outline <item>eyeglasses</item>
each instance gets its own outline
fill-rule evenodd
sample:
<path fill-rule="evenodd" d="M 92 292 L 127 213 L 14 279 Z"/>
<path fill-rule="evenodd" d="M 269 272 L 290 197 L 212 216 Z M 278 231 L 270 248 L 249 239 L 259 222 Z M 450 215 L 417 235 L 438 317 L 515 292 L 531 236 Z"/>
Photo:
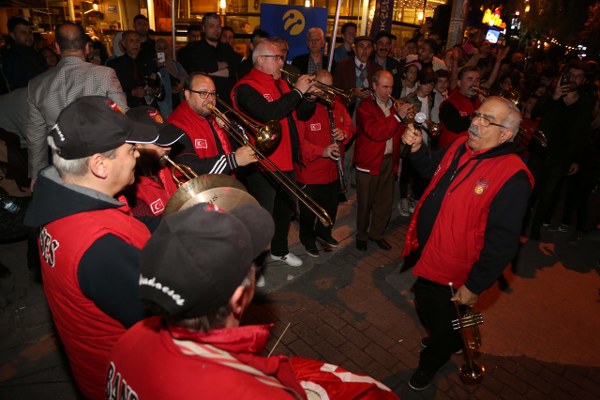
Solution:
<path fill-rule="evenodd" d="M 479 112 L 475 112 L 470 115 L 470 117 L 472 121 L 478 118 L 480 119 L 480 122 L 483 127 L 488 127 L 491 125 L 506 129 L 508 129 L 507 127 L 500 124 L 495 123 L 491 121 L 490 121 L 489 117 L 488 117 L 484 115 Z"/>
<path fill-rule="evenodd" d="M 284 57 L 281 55 L 260 55 L 263 57 L 269 57 L 274 58 L 278 61 L 284 61 Z"/>
<path fill-rule="evenodd" d="M 190 89 L 186 89 L 191 92 L 196 93 L 200 96 L 201 99 L 206 99 L 210 96 L 216 98 L 217 96 L 217 95 L 216 91 L 199 91 Z"/>

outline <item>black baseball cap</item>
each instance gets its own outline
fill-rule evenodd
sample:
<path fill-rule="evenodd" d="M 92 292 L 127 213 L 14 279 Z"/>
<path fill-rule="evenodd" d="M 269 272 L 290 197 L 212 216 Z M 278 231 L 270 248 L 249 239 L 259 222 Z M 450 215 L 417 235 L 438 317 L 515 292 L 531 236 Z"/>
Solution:
<path fill-rule="evenodd" d="M 212 204 L 202 203 L 165 217 L 141 251 L 140 266 L 139 292 L 142 299 L 158 305 L 169 316 L 174 317 L 191 318 L 206 315 L 227 304 L 233 293 L 241 284 L 249 272 L 253 261 L 268 247 L 274 232 L 274 223 L 270 214 L 259 205 L 242 205 L 225 212 L 221 211 Z"/>
<path fill-rule="evenodd" d="M 129 118 L 136 122 L 155 127 L 158 129 L 159 135 L 158 139 L 153 143 L 159 146 L 170 146 L 179 140 L 186 133 L 178 127 L 174 125 L 164 121 L 164 119 L 158 110 L 150 106 L 141 106 L 128 109 L 126 114 Z"/>
<path fill-rule="evenodd" d="M 373 39 L 369 36 L 357 36 L 356 38 L 355 36 L 354 44 L 356 45 L 358 43 L 362 41 L 366 41 L 373 42 Z"/>
<path fill-rule="evenodd" d="M 375 42 L 376 42 L 383 37 L 389 38 L 390 40 L 395 39 L 397 38 L 385 30 L 380 30 L 375 36 L 373 40 Z"/>
<path fill-rule="evenodd" d="M 77 99 L 61 111 L 55 124 L 50 131 L 59 156 L 68 160 L 84 158 L 97 153 L 102 153 L 117 148 L 125 143 L 154 143 L 159 135 L 157 128 L 138 123 L 127 117 L 120 109 L 116 103 L 109 98 L 100 96 L 86 96 Z"/>

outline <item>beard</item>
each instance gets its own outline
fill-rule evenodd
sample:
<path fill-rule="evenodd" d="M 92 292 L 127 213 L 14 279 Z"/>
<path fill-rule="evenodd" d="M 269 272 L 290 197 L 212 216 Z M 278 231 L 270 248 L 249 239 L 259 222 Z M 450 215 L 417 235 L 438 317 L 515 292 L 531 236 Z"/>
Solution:
<path fill-rule="evenodd" d="M 160 170 L 166 165 L 166 160 L 162 156 L 157 153 L 153 151 L 146 151 L 143 149 L 139 151 L 140 156 L 137 160 L 136 167 L 136 174 L 149 177 L 155 177 Z M 168 151 L 164 154 L 167 155 Z"/>

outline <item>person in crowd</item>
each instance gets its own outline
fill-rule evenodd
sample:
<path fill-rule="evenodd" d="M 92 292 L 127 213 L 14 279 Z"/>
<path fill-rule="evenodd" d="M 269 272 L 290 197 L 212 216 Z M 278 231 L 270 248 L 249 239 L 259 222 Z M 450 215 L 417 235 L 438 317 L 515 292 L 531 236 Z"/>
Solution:
<path fill-rule="evenodd" d="M 234 38 L 235 36 L 233 28 L 229 26 L 223 26 L 221 32 L 220 41 L 227 44 L 233 48 L 234 46 Z"/>
<path fill-rule="evenodd" d="M 280 47 L 284 57 L 284 65 L 283 70 L 294 73 L 299 74 L 301 73 L 299 68 L 295 66 L 288 62 L 289 45 L 286 40 L 280 37 L 275 37 L 271 39 L 273 43 Z"/>
<path fill-rule="evenodd" d="M 85 62 L 85 49 L 86 37 L 82 27 L 69 21 L 57 26 L 55 30 L 55 47 L 61 58 L 57 66 L 49 70 L 30 81 L 28 87 L 26 132 L 29 163 L 29 175 L 34 181 L 40 170 L 49 165 L 47 136 L 62 109 L 79 97 L 90 95 L 99 95 L 109 97 L 123 110 L 127 110 L 126 96 L 113 69 L 102 66 L 98 66 Z"/>
<path fill-rule="evenodd" d="M 373 49 L 373 42 L 371 38 L 367 36 L 355 37 L 354 43 L 355 49 L 355 57 L 346 59 L 336 65 L 333 74 L 334 86 L 343 90 L 353 90 L 353 95 L 358 99 L 363 99 L 369 97 L 370 93 L 364 89 L 370 88 L 373 75 L 382 68 L 370 59 Z M 354 102 L 350 107 L 351 113 L 355 106 Z"/>
<path fill-rule="evenodd" d="M 406 217 L 410 216 L 414 211 L 416 202 L 420 197 L 427 185 L 428 181 L 420 176 L 410 163 L 402 163 L 402 168 L 399 181 L 400 201 L 398 206 L 400 215 Z M 418 89 L 407 96 L 413 106 L 412 113 L 422 113 L 426 121 L 431 121 L 431 105 L 433 96 L 431 96 L 436 79 L 435 73 L 430 69 L 419 70 L 418 79 Z M 422 127 L 422 137 L 424 145 L 431 145 L 433 137 L 429 123 L 425 122 Z"/>
<path fill-rule="evenodd" d="M 112 39 L 112 55 L 108 57 L 107 61 L 106 61 L 105 65 L 107 65 L 109 61 L 121 56 L 124 54 L 124 50 L 122 46 L 122 37 L 124 32 L 122 31 L 117 31 Z"/>
<path fill-rule="evenodd" d="M 406 98 L 412 93 L 416 91 L 418 87 L 418 80 L 419 72 L 423 69 L 419 61 L 414 61 L 409 62 L 404 65 L 401 81 L 400 88 L 400 93 L 399 98 Z"/>
<path fill-rule="evenodd" d="M 85 96 L 77 99 L 61 111 L 49 137 L 53 166 L 43 170 L 35 186 L 35 195 L 27 211 L 25 224 L 41 228 L 38 241 L 44 289 L 56 328 L 66 351 L 76 383 L 87 399 L 105 399 L 104 380 L 110 350 L 124 331 L 145 316 L 137 291 L 139 272 L 138 261 L 140 250 L 150 236 L 149 227 L 133 217 L 123 197 L 115 198 L 124 188 L 133 183 L 136 159 L 139 155 L 135 144 L 156 142 L 158 135 L 158 129 L 134 123 L 120 111 L 118 105 L 108 98 L 100 96 Z"/>
<path fill-rule="evenodd" d="M 448 70 L 448 67 L 442 59 L 436 57 L 438 50 L 438 45 L 433 39 L 427 39 L 419 46 L 417 55 L 410 55 L 406 57 L 406 62 L 408 63 L 415 60 L 419 61 L 424 69 L 426 68 L 430 68 L 436 71 L 441 69 Z"/>
<path fill-rule="evenodd" d="M 409 39 L 405 42 L 405 46 L 400 50 L 400 53 L 398 59 L 398 60 L 403 68 L 404 66 L 407 61 L 407 57 L 410 56 L 417 55 L 418 53 L 418 45 L 416 40 L 414 39 Z"/>
<path fill-rule="evenodd" d="M 140 56 L 146 63 L 150 63 L 155 60 L 155 48 L 156 44 L 154 39 L 149 36 L 150 30 L 149 21 L 147 17 L 143 14 L 139 14 L 134 17 L 133 22 L 134 26 L 134 30 L 138 33 L 140 41 Z"/>
<path fill-rule="evenodd" d="M 479 107 L 481 103 L 477 90 L 480 84 L 480 73 L 478 67 L 463 67 L 458 74 L 458 86 L 451 92 L 446 100 L 441 104 L 439 113 L 441 124 L 441 132 L 439 140 L 439 146 L 442 150 L 447 147 L 458 138 L 467 136 L 467 131 L 471 123 L 470 117 Z"/>
<path fill-rule="evenodd" d="M 432 99 L 431 118 L 432 122 L 440 124 L 440 117 L 439 113 L 440 107 L 443 101 L 447 98 L 448 94 L 448 90 L 450 82 L 450 72 L 443 70 L 439 70 L 435 72 L 436 80 L 434 86 L 433 94 Z"/>
<path fill-rule="evenodd" d="M 388 71 L 392 74 L 394 81 L 394 88 L 392 92 L 392 96 L 397 99 L 399 98 L 402 87 L 402 69 L 398 61 L 390 56 L 392 48 L 391 45 L 392 35 L 384 30 L 378 32 L 374 38 L 374 45 L 373 60 L 384 69 Z"/>
<path fill-rule="evenodd" d="M 306 43 L 309 51 L 309 53 L 296 56 L 292 61 L 292 65 L 298 68 L 301 74 L 306 74 L 313 75 L 318 71 L 322 69 L 327 69 L 327 57 L 322 53 L 325 46 L 325 38 L 323 30 L 320 28 L 313 27 L 308 30 Z"/>
<path fill-rule="evenodd" d="M 43 47 L 40 51 L 40 53 L 44 59 L 48 68 L 50 68 L 54 67 L 58 64 L 59 58 L 55 51 L 48 47 Z"/>
<path fill-rule="evenodd" d="M 335 224 L 338 205 L 338 197 L 341 187 L 341 179 L 336 162 L 343 159 L 344 147 L 351 139 L 355 132 L 355 128 L 344 104 L 340 99 L 336 98 L 332 104 L 317 103 L 315 113 L 309 120 L 305 121 L 298 126 L 300 150 L 300 162 L 293 164 L 298 184 L 303 188 L 304 192 L 317 202 L 327 213 Z M 332 235 L 332 226 L 326 228 L 304 204 L 300 204 L 299 227 L 300 240 L 309 256 L 318 257 L 319 253 L 316 243 L 318 240 L 325 247 L 336 247 L 340 244 Z M 319 70 L 316 74 L 317 81 L 332 86 L 332 76 L 325 70 Z M 331 117 L 328 110 L 331 106 Z"/>
<path fill-rule="evenodd" d="M 141 52 L 141 45 L 139 33 L 130 30 L 123 33 L 122 44 L 126 54 L 108 62 L 107 66 L 114 69 L 117 75 L 127 97 L 127 103 L 128 107 L 132 107 L 144 105 L 153 105 L 156 109 L 158 100 L 161 100 L 164 96 L 164 88 L 162 84 L 155 60 L 147 61 L 147 57 L 140 56 Z"/>
<path fill-rule="evenodd" d="M 563 75 L 564 79 L 559 79 L 550 102 L 542 116 L 539 127 L 545 134 L 548 140 L 548 145 L 543 152 L 532 152 L 528 165 L 537 180 L 533 200 L 538 202 L 533 213 L 529 238 L 538 241 L 542 224 L 550 224 L 553 210 L 556 203 L 555 193 L 565 175 L 570 176 L 578 172 L 586 138 L 589 136 L 593 105 L 591 98 L 582 92 L 586 81 L 586 69 L 584 64 L 579 61 L 574 61 L 565 67 Z"/>
<path fill-rule="evenodd" d="M 211 108 L 216 106 L 216 86 L 210 77 L 196 71 L 188 77 L 184 90 L 185 100 L 168 118 L 168 122 L 180 128 L 187 134 L 181 141 L 181 149 L 173 152 L 173 156 L 176 162 L 187 165 L 200 175 L 208 173 L 215 174 L 230 174 L 240 166 L 245 166 L 256 161 L 255 152 L 248 146 L 233 146 L 227 134 L 219 124 L 220 120 L 216 119 L 212 116 Z"/>
<path fill-rule="evenodd" d="M 538 128 L 540 120 L 539 118 L 535 118 L 532 113 L 537 103 L 538 99 L 536 95 L 532 94 L 522 102 L 522 115 L 521 128 L 518 136 L 519 142 L 519 154 L 526 164 L 530 155 L 530 145 L 538 148 L 543 144 L 535 142 L 534 131 Z M 534 141 L 532 144 L 532 138 Z"/>
<path fill-rule="evenodd" d="M 244 76 L 251 71 L 254 66 L 253 62 L 252 53 L 260 41 L 271 38 L 270 37 L 269 33 L 263 30 L 259 29 L 255 29 L 252 33 L 250 40 L 249 49 L 248 55 L 241 62 L 238 74 L 238 79 Z"/>
<path fill-rule="evenodd" d="M 315 108 L 314 101 L 305 99 L 305 95 L 313 90 L 314 83 L 310 75 L 301 75 L 292 88 L 281 78 L 281 70 L 284 64 L 284 54 L 280 47 L 269 40 L 262 40 L 256 47 L 252 55 L 254 68 L 237 83 L 232 92 L 232 102 L 237 109 L 260 123 L 265 123 L 272 120 L 279 121 L 282 127 L 282 138 L 280 144 L 268 158 L 280 170 L 294 182 L 293 163 L 299 161 L 297 121 L 309 119 Z M 288 246 L 288 230 L 296 208 L 294 199 L 288 191 L 274 181 L 268 171 L 256 170 L 248 173 L 246 184 L 249 191 L 274 218 L 276 229 L 271 245 L 271 258 L 294 267 L 302 266 L 302 260 L 290 252 Z"/>
<path fill-rule="evenodd" d="M 268 325 L 241 325 L 242 317 L 252 301 L 256 285 L 256 267 L 274 232 L 274 223 L 267 211 L 256 205 L 241 205 L 223 213 L 210 204 L 199 204 L 166 217 L 142 251 L 139 284 L 140 297 L 155 316 L 135 324 L 116 344 L 107 363 L 106 390 L 108 399 L 131 397 L 149 400 L 171 398 L 258 399 L 291 400 L 325 398 L 333 400 L 352 399 L 399 400 L 389 388 L 370 377 L 352 373 L 342 368 L 319 360 L 284 356 L 263 356 L 270 329 Z"/>
<path fill-rule="evenodd" d="M 390 97 L 393 87 L 393 77 L 389 71 L 381 70 L 373 75 L 372 82 L 373 92 L 371 96 L 363 99 L 357 108 L 356 117 L 356 138 L 354 160 L 356 169 L 357 193 L 357 228 L 356 247 L 362 251 L 367 251 L 367 240 L 373 240 L 382 250 L 390 250 L 391 246 L 385 238 L 385 231 L 391 215 L 392 210 L 395 176 L 398 172 L 398 164 L 400 156 L 400 140 L 404 127 L 401 121 L 413 106 L 407 103 L 394 105 Z"/>
<path fill-rule="evenodd" d="M 334 49 L 334 62 L 337 63 L 348 58 L 353 58 L 355 54 L 353 48 L 354 42 L 357 32 L 357 25 L 352 22 L 347 22 L 342 25 L 341 29 L 341 33 L 343 40 L 343 44 Z"/>
<path fill-rule="evenodd" d="M 177 60 L 183 67 L 187 73 L 192 73 L 192 54 L 194 50 L 194 43 L 199 42 L 202 38 L 202 27 L 197 24 L 189 24 L 187 31 L 187 40 L 186 45 L 177 51 Z"/>
<path fill-rule="evenodd" d="M 164 98 L 158 102 L 160 113 L 166 119 L 176 107 L 180 104 L 183 99 L 183 94 L 184 84 L 187 78 L 187 73 L 181 64 L 172 58 L 172 53 L 168 42 L 164 39 L 158 39 L 156 43 L 157 65 L 164 88 Z"/>
<path fill-rule="evenodd" d="M 423 343 L 426 347 L 420 353 L 419 366 L 410 379 L 409 386 L 414 390 L 420 391 L 428 387 L 437 372 L 449 360 L 450 355 L 464 347 L 460 334 L 452 328 L 451 321 L 457 318 L 453 301 L 463 306 L 473 306 L 481 293 L 495 283 L 517 252 L 521 227 L 533 184 L 533 178 L 526 166 L 514 152 L 513 141 L 519 129 L 520 113 L 513 103 L 498 97 L 491 97 L 479 107 L 468 130 L 468 137 L 455 140 L 446 151 L 429 152 L 419 132 L 411 124 L 405 131 L 402 141 L 411 146 L 410 160 L 421 174 L 432 179 L 416 208 L 408 228 L 403 256 L 416 255 L 417 261 L 412 273 L 418 277 L 414 287 L 417 310 L 429 336 Z M 450 284 L 456 289 L 453 296 Z"/>
<path fill-rule="evenodd" d="M 14 90 L 22 87 L 26 87 L 29 81 L 46 70 L 47 66 L 42 56 L 33 47 L 34 43 L 32 27 L 31 23 L 24 18 L 16 16 L 9 19 L 7 25 L 9 34 L 7 47 L 3 48 L 1 57 L 2 63 L 1 67 L 8 86 L 8 90 Z"/>
<path fill-rule="evenodd" d="M 164 156 L 168 156 L 171 149 L 185 134 L 181 129 L 171 123 L 166 123 L 158 110 L 149 106 L 141 106 L 130 109 L 126 114 L 133 121 L 158 129 L 159 137 L 154 143 L 137 144 L 139 155 L 136 161 L 135 182 L 123 192 L 135 217 L 152 217 L 162 215 L 169 200 L 178 188 L 171 174 L 171 165 L 167 163 Z"/>
<path fill-rule="evenodd" d="M 239 57 L 228 44 L 220 42 L 221 30 L 221 20 L 218 14 L 214 13 L 207 13 L 202 20 L 203 37 L 201 41 L 195 43 L 193 48 L 191 64 L 193 72 L 203 72 L 211 77 L 215 84 L 219 98 L 229 103 L 229 95 L 236 81 L 237 73 L 239 66 Z"/>

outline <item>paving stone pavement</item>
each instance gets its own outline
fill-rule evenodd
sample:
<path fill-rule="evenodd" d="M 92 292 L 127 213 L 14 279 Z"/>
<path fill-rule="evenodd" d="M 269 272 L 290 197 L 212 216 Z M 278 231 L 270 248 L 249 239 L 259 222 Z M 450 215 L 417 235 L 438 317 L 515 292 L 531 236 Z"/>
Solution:
<path fill-rule="evenodd" d="M 307 257 L 298 243 L 295 227 L 290 234 L 291 249 L 306 262 L 301 268 L 291 268 L 276 262 L 269 263 L 265 271 L 268 286 L 258 291 L 254 303 L 245 314 L 244 323 L 273 323 L 273 335 L 267 347 L 269 351 L 289 323 L 289 328 L 273 353 L 318 358 L 359 373 L 367 373 L 386 384 L 403 399 L 600 399 L 600 342 L 593 337 L 599 336 L 600 280 L 596 263 L 600 255 L 597 238 L 587 238 L 578 245 L 566 245 L 565 237 L 545 231 L 541 246 L 524 243 L 514 271 L 505 273 L 511 288 L 503 292 L 496 288 L 482 301 L 486 322 L 482 328 L 483 344 L 479 359 L 487 368 L 482 384 L 469 387 L 460 381 L 457 370 L 463 363 L 463 356 L 455 355 L 436 377 L 433 384 L 423 392 L 414 392 L 406 385 L 417 364 L 421 338 L 425 335 L 414 310 L 411 287 L 415 280 L 410 271 L 401 272 L 398 260 L 408 220 L 393 213 L 388 238 L 394 249 L 382 252 L 371 241 L 367 252 L 357 251 L 354 241 L 354 200 L 341 206 L 334 237 L 341 239 L 341 246 L 333 251 L 321 253 L 320 258 Z M 13 271 L 12 277 L 0 280 L 0 399 L 78 399 L 62 349 L 53 328 L 41 285 L 33 280 L 25 264 L 25 242 L 0 244 L 0 260 Z M 533 293 L 533 284 L 558 302 L 570 304 L 569 326 L 550 329 L 543 325 L 548 320 L 561 320 L 562 315 L 554 315 L 560 308 L 543 296 L 533 300 L 538 305 L 533 316 L 527 304 L 509 304 L 521 298 L 526 288 Z M 549 285 L 558 279 L 567 293 L 581 292 L 575 305 L 558 296 Z M 528 340 L 541 343 L 535 352 L 519 347 Z M 510 332 L 516 332 L 520 337 L 512 337 Z M 528 325 L 522 321 L 535 321 Z"/>

